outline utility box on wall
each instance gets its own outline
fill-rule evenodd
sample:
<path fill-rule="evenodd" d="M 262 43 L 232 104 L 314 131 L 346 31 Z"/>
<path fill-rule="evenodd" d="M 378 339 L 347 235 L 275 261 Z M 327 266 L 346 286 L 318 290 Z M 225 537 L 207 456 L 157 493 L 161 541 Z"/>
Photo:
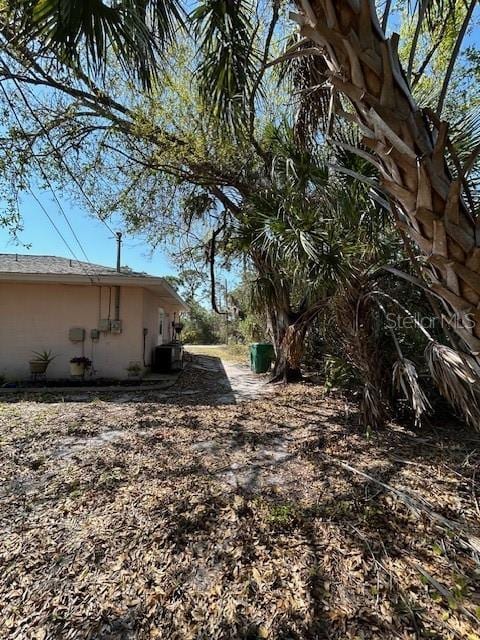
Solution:
<path fill-rule="evenodd" d="M 84 342 L 85 338 L 85 329 L 77 327 L 73 327 L 69 329 L 69 340 L 72 342 Z"/>
<path fill-rule="evenodd" d="M 122 321 L 120 320 L 112 320 L 111 323 L 111 327 L 110 329 L 112 334 L 118 334 L 122 333 Z"/>
<path fill-rule="evenodd" d="M 110 330 L 110 320 L 108 319 L 100 319 L 98 323 L 98 327 L 99 331 L 105 332 L 109 332 Z"/>

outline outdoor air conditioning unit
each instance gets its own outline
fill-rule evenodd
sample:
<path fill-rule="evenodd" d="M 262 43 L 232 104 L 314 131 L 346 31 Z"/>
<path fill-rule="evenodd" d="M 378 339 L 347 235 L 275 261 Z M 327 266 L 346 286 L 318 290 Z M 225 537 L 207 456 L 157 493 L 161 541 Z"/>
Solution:
<path fill-rule="evenodd" d="M 152 360 L 151 371 L 157 373 L 167 373 L 173 371 L 177 371 L 183 369 L 183 346 L 179 344 L 175 344 L 173 345 L 160 345 L 154 348 L 152 356 Z"/>

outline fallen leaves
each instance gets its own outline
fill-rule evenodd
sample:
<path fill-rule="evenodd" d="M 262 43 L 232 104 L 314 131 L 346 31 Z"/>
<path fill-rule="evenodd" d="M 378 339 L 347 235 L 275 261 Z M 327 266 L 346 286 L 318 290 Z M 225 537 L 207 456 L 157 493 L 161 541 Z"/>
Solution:
<path fill-rule="evenodd" d="M 397 496 L 364 477 L 328 462 L 328 455 L 436 508 L 435 512 L 473 532 L 480 530 L 470 482 L 479 461 L 480 439 L 469 432 L 470 444 L 465 443 L 456 429 L 418 435 L 397 425 L 367 441 L 346 415 L 355 415 L 352 405 L 346 414 L 344 399 L 324 398 L 316 388 L 297 384 L 249 404 L 216 406 L 207 391 L 193 396 L 109 396 L 90 402 L 13 402 L 0 405 L 1 468 L 0 637 L 22 640 L 156 639 L 179 640 L 362 638 L 476 638 L 479 597 L 478 555 L 455 532 L 408 508 Z M 181 384 L 199 386 L 198 378 L 186 377 Z"/>

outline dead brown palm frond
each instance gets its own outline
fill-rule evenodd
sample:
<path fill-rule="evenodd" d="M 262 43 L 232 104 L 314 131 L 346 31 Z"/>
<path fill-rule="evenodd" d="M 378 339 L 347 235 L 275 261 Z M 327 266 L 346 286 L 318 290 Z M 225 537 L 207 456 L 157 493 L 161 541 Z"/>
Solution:
<path fill-rule="evenodd" d="M 378 385 L 366 382 L 364 386 L 360 407 L 363 425 L 367 428 L 376 429 L 384 426 L 386 419 L 386 407 L 382 394 Z"/>
<path fill-rule="evenodd" d="M 318 130 L 327 130 L 328 115 L 331 110 L 331 88 L 328 82 L 328 68 L 324 58 L 320 53 L 320 49 L 316 50 L 312 48 L 311 43 L 299 41 L 295 43 L 289 42 L 290 48 L 295 47 L 295 55 L 284 60 L 280 69 L 280 81 L 287 79 L 296 95 L 297 99 L 297 111 L 295 119 L 295 139 L 302 148 L 309 146 Z"/>
<path fill-rule="evenodd" d="M 430 372 L 442 395 L 456 408 L 461 411 L 467 422 L 477 430 L 480 430 L 480 369 L 474 358 L 464 353 L 454 350 L 447 346 L 431 341 L 425 349 L 425 356 Z"/>
<path fill-rule="evenodd" d="M 332 300 L 333 311 L 336 333 L 335 341 L 341 349 L 346 360 L 359 374 L 364 384 L 361 405 L 361 413 L 364 426 L 368 428 L 380 428 L 385 425 L 388 416 L 389 376 L 386 371 L 383 355 L 379 344 L 374 301 L 368 295 L 373 285 L 366 272 L 352 273 L 349 280 L 339 290 Z"/>
<path fill-rule="evenodd" d="M 393 382 L 396 389 L 402 392 L 412 408 L 415 416 L 415 425 L 420 426 L 423 415 L 431 410 L 431 406 L 426 396 L 419 383 L 417 370 L 413 362 L 406 358 L 402 357 L 393 364 Z"/>

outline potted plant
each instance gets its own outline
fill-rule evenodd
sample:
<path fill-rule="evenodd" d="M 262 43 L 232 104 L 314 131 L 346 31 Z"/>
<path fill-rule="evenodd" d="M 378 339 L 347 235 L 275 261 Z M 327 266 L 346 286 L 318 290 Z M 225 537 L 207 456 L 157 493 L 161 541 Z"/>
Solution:
<path fill-rule="evenodd" d="M 184 327 L 184 323 L 181 321 L 175 321 L 172 323 L 175 334 L 175 340 L 179 342 L 180 337 L 180 333 L 181 333 Z"/>
<path fill-rule="evenodd" d="M 143 370 L 143 368 L 139 362 L 130 362 L 128 367 L 126 368 L 128 375 L 129 378 L 140 378 Z"/>
<path fill-rule="evenodd" d="M 80 376 L 84 376 L 85 372 L 91 367 L 92 363 L 90 359 L 86 357 L 82 356 L 74 357 L 70 360 L 70 374 L 77 377 Z"/>
<path fill-rule="evenodd" d="M 32 352 L 36 357 L 31 359 L 29 362 L 30 368 L 30 373 L 33 375 L 45 374 L 46 371 L 49 365 L 56 356 L 52 354 L 51 350 L 39 352 Z"/>

